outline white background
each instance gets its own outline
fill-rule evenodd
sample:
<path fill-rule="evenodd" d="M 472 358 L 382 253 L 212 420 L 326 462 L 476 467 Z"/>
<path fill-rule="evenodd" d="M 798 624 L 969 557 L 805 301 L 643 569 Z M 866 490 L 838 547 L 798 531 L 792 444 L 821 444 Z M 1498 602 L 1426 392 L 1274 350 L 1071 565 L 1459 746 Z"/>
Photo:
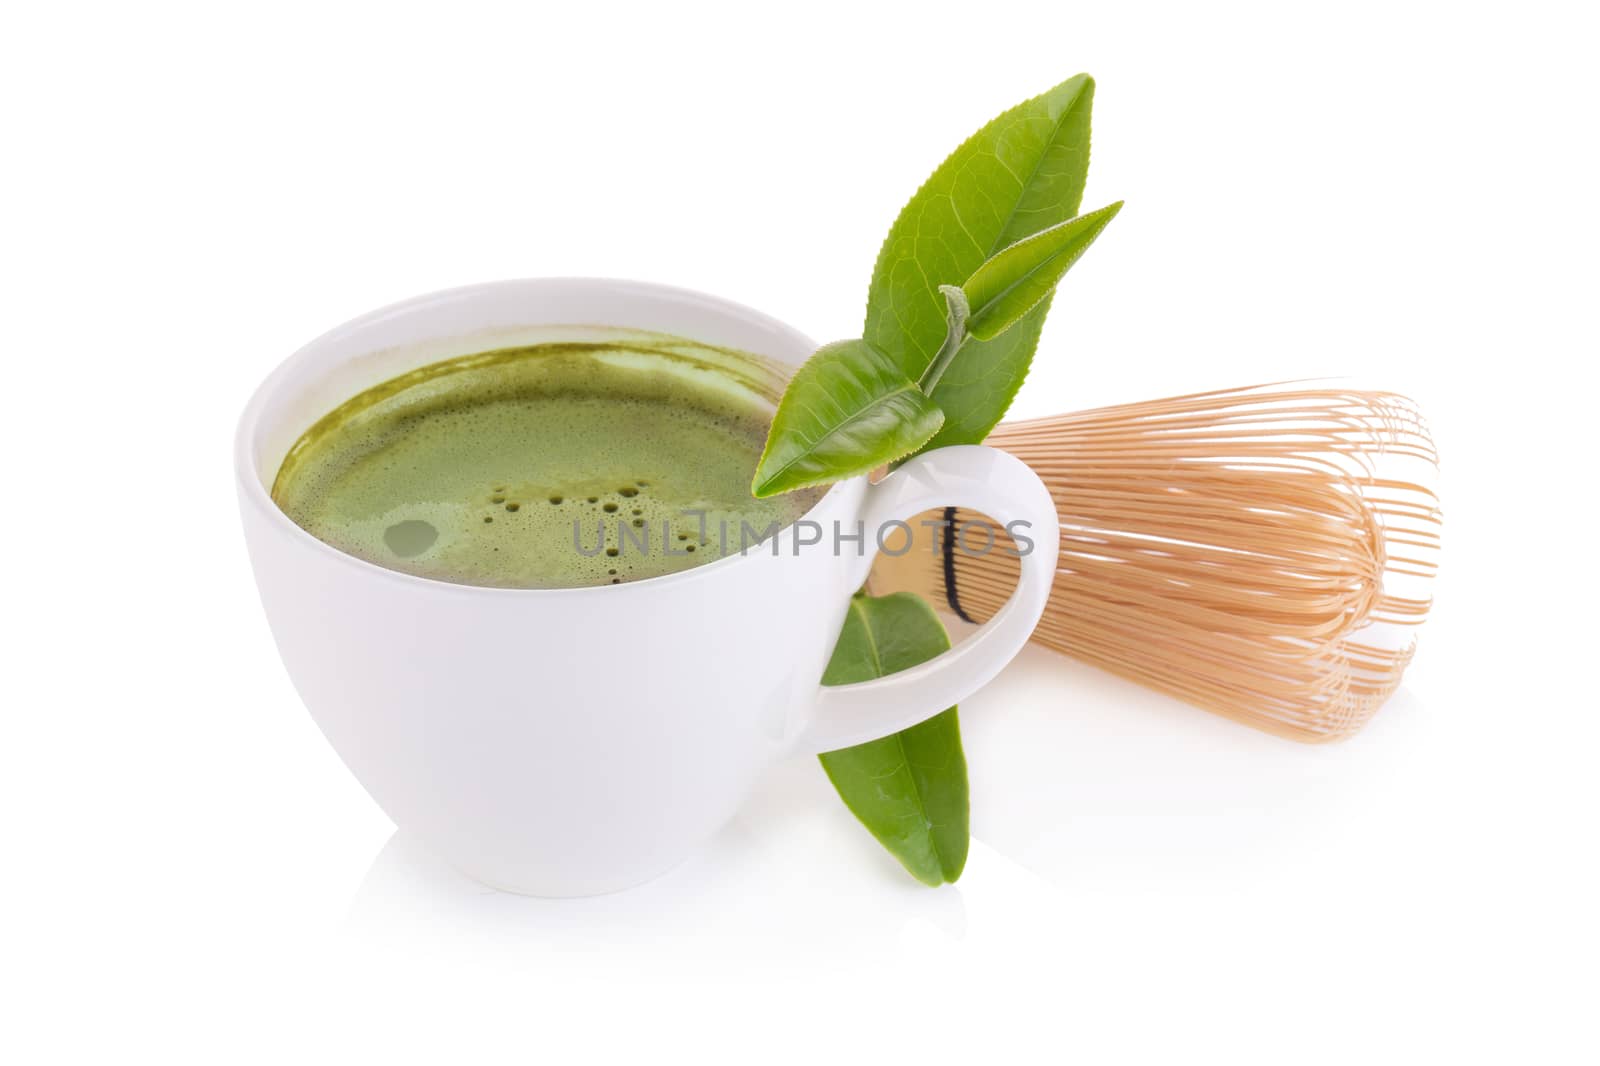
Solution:
<path fill-rule="evenodd" d="M 1584 4 L 923 4 L 850 5 L 507 4 L 37 5 L 9 11 L 0 37 L 3 143 L 5 646 L 0 747 L 6 872 L 0 882 L 0 1057 L 10 1061 L 556 1061 L 689 1056 L 741 1060 L 1409 1061 L 1595 1061 L 1596 950 L 1593 473 L 1597 291 L 1594 30 Z M 346 773 L 291 693 L 260 615 L 237 526 L 228 460 L 232 422 L 256 380 L 304 340 L 369 308 L 440 287 L 518 275 L 599 274 L 672 282 L 753 304 L 822 339 L 856 335 L 877 243 L 905 199 L 951 147 L 994 114 L 1082 69 L 1099 78 L 1088 207 L 1123 198 L 1128 207 L 1062 287 L 1017 415 L 1294 376 L 1351 373 L 1414 392 L 1430 414 L 1445 460 L 1446 570 L 1407 685 L 1364 734 L 1318 749 L 1271 739 L 1034 650 L 964 708 L 977 840 L 966 878 L 937 892 L 912 884 L 851 821 L 810 761 L 780 766 L 713 849 L 646 889 L 598 900 L 551 903 L 483 893 L 414 852 Z"/>

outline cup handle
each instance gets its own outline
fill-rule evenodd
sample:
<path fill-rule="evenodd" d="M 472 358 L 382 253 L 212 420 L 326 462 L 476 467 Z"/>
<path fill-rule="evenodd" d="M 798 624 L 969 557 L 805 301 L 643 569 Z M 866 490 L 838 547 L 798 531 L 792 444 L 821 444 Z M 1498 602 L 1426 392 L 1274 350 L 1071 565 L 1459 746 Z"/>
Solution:
<path fill-rule="evenodd" d="M 865 580 L 877 551 L 877 532 L 886 523 L 907 521 L 929 509 L 954 506 L 983 513 L 1004 528 L 1015 527 L 1034 543 L 1020 559 L 1021 569 L 1017 587 L 1005 605 L 971 637 L 950 650 L 916 667 L 878 679 L 844 686 L 821 686 L 812 716 L 795 740 L 797 750 L 814 754 L 838 749 L 893 734 L 957 704 L 991 680 L 1024 646 L 1042 614 L 1054 580 L 1059 550 L 1059 521 L 1049 490 L 1026 464 L 1005 452 L 982 446 L 952 446 L 919 455 L 869 489 L 863 512 L 868 550 L 850 584 L 855 588 Z"/>

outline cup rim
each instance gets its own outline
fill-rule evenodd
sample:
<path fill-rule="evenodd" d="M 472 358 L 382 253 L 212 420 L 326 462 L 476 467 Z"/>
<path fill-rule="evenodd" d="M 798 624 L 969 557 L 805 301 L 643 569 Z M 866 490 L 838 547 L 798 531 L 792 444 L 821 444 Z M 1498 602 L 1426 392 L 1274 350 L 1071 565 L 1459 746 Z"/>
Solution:
<path fill-rule="evenodd" d="M 737 302 L 697 290 L 641 280 L 590 276 L 550 276 L 489 281 L 445 288 L 399 300 L 350 319 L 312 338 L 278 363 L 254 388 L 236 424 L 234 443 L 234 473 L 241 499 L 274 525 L 327 559 L 379 578 L 442 592 L 452 590 L 466 595 L 487 594 L 547 598 L 608 593 L 613 597 L 626 590 L 688 583 L 763 556 L 757 548 L 791 533 L 797 525 L 838 501 L 857 482 L 866 481 L 862 475 L 836 483 L 801 516 L 747 551 L 674 573 L 622 583 L 558 588 L 530 588 L 470 585 L 398 571 L 361 558 L 326 543 L 296 524 L 272 499 L 257 473 L 255 433 L 267 402 L 315 350 L 332 341 L 401 312 L 487 290 L 519 288 L 539 284 L 586 285 L 685 300 L 759 324 L 797 340 L 813 351 L 818 345 L 806 335 L 766 313 Z M 549 325 L 602 326 L 606 323 L 545 323 Z"/>

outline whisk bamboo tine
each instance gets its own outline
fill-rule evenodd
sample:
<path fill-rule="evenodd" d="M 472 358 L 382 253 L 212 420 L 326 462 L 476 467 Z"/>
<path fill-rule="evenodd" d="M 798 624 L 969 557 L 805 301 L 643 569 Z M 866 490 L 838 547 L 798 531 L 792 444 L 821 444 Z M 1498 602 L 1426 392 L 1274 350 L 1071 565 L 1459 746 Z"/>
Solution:
<path fill-rule="evenodd" d="M 1271 732 L 1309 741 L 1335 740 L 1359 730 L 1398 685 L 1432 601 L 1429 586 L 1436 568 L 1441 514 L 1431 481 L 1438 461 L 1425 420 L 1412 402 L 1396 393 L 1290 383 L 1207 392 L 1004 424 L 986 442 L 1020 456 L 1047 482 L 1059 510 L 1062 536 L 1058 578 L 1034 640 L 1160 691 Z M 917 590 L 970 620 L 984 621 L 1007 600 L 1019 569 L 1006 533 L 978 515 L 948 509 L 920 517 L 949 528 L 942 538 L 915 521 L 907 552 L 879 557 L 870 583 L 876 591 Z"/>

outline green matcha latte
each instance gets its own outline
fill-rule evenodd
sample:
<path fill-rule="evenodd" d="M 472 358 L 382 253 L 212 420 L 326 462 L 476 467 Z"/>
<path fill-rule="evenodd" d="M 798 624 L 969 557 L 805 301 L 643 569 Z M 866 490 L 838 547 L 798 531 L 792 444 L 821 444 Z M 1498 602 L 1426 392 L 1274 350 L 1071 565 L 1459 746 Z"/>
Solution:
<path fill-rule="evenodd" d="M 820 496 L 821 489 L 756 500 L 749 487 L 785 375 L 779 365 L 763 358 L 662 335 L 618 332 L 617 337 L 486 351 L 426 366 L 362 392 L 317 422 L 292 446 L 273 484 L 272 497 L 296 524 L 335 548 L 392 570 L 462 584 L 516 588 L 562 588 L 620 583 L 678 572 L 740 550 L 742 529 L 766 530 L 796 521 Z"/>

